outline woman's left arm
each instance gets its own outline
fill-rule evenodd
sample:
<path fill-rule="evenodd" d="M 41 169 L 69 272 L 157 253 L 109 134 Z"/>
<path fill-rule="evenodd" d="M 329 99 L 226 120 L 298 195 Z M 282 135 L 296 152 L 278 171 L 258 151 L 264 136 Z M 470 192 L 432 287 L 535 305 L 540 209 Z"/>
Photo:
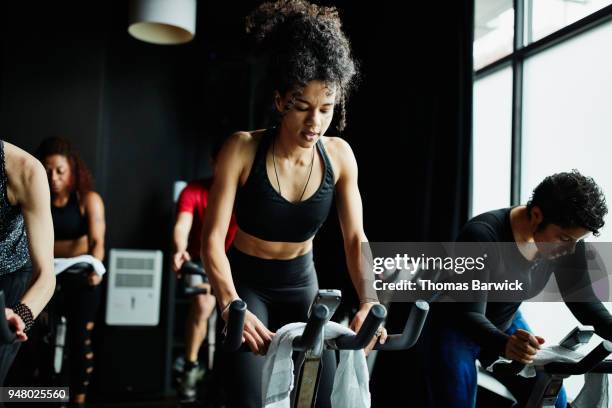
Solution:
<path fill-rule="evenodd" d="M 84 200 L 84 204 L 88 225 L 88 252 L 94 257 L 103 262 L 105 252 L 104 245 L 105 230 L 106 226 L 105 222 L 104 205 L 102 199 L 98 193 L 91 191 L 86 194 Z"/>
<path fill-rule="evenodd" d="M 364 247 L 368 245 L 363 226 L 363 211 L 361 197 L 358 186 L 358 166 L 351 148 L 344 140 L 335 137 L 333 141 L 337 159 L 339 176 L 336 185 L 336 197 L 338 214 L 343 237 L 347 265 L 352 282 L 359 298 L 360 304 L 359 310 L 350 324 L 352 330 L 358 331 L 365 319 L 372 305 L 378 303 L 378 298 L 373 286 L 374 277 L 373 272 L 365 261 Z M 381 342 L 386 338 L 386 332 L 382 331 Z"/>
<path fill-rule="evenodd" d="M 104 242 L 106 225 L 105 221 L 104 204 L 102 199 L 98 193 L 91 191 L 84 196 L 84 204 L 88 225 L 88 253 L 102 262 L 105 254 Z M 98 285 L 101 281 L 101 277 L 94 272 L 89 274 L 89 283 L 92 285 Z"/>

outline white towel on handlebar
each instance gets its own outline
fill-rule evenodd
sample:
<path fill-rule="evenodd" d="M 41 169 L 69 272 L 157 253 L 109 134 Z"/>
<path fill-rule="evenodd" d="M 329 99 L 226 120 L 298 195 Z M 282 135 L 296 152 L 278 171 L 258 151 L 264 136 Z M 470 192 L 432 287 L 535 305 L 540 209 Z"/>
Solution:
<path fill-rule="evenodd" d="M 587 373 L 585 376 L 585 383 L 578 396 L 569 404 L 573 408 L 608 408 L 608 378 L 607 374 L 599 373 Z M 584 354 L 569 349 L 559 345 L 544 347 L 539 350 L 533 363 L 524 367 L 518 374 L 527 378 L 536 376 L 536 366 L 541 366 L 553 362 L 577 362 L 583 358 Z M 486 369 L 492 373 L 496 364 L 508 364 L 511 360 L 500 357 Z"/>
<path fill-rule="evenodd" d="M 90 255 L 82 255 L 77 257 L 67 258 L 54 258 L 54 266 L 55 274 L 58 275 L 67 269 L 76 264 L 81 263 L 86 263 L 90 264 L 96 273 L 100 276 L 105 274 L 106 270 L 102 262 Z"/>
<path fill-rule="evenodd" d="M 533 364 L 527 365 L 517 374 L 528 378 L 536 376 L 536 370 L 535 366 L 541 366 L 553 362 L 570 362 L 570 363 L 579 361 L 584 355 L 559 345 L 544 347 L 539 350 L 534 360 Z M 493 373 L 493 369 L 496 364 L 503 364 L 510 363 L 511 360 L 500 357 L 485 369 Z"/>
<path fill-rule="evenodd" d="M 302 334 L 306 323 L 290 323 L 277 330 L 266 355 L 262 373 L 262 392 L 263 406 L 267 408 L 290 408 L 290 393 L 294 386 L 294 366 L 292 356 L 292 343 L 294 339 Z M 364 350 L 340 350 L 340 360 L 335 375 L 332 392 L 331 403 L 333 408 L 370 408 L 371 400 L 369 389 L 369 376 Z M 324 328 L 324 340 L 331 340 L 345 334 L 355 334 L 352 330 L 334 322 L 328 322 Z"/>

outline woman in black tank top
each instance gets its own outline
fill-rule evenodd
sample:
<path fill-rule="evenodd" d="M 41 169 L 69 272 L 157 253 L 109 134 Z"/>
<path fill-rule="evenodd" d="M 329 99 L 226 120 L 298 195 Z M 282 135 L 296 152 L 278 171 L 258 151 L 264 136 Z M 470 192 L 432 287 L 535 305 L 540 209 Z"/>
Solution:
<path fill-rule="evenodd" d="M 341 29 L 341 22 L 335 9 L 299 1 L 264 3 L 247 18 L 247 31 L 254 36 L 267 64 L 264 69 L 276 116 L 275 125 L 266 131 L 240 132 L 232 136 L 222 149 L 217 162 L 203 233 L 202 258 L 218 301 L 223 319 L 227 319 L 228 305 L 239 297 L 248 304 L 243 337 L 254 353 L 229 353 L 225 362 L 216 366 L 227 370 L 225 381 L 228 386 L 229 406 L 256 407 L 261 405 L 261 380 L 262 358 L 275 331 L 287 323 L 306 320 L 309 308 L 318 288 L 312 253 L 312 239 L 325 220 L 335 198 L 343 235 L 349 273 L 360 300 L 359 310 L 350 327 L 358 331 L 369 310 L 378 299 L 371 284 L 374 278 L 362 262 L 362 243 L 367 241 L 363 228 L 361 199 L 357 183 L 357 164 L 349 145 L 341 138 L 324 136 L 331 124 L 334 113 L 338 111 L 337 130 L 342 131 L 345 125 L 345 104 L 357 73 L 348 40 Z M 333 352 L 326 352 L 323 357 L 323 368 L 316 406 L 329 406 L 335 363 Z M 223 242 L 234 206 L 239 229 L 232 247 L 226 255 Z M 379 340 L 383 343 L 387 335 L 384 330 Z"/>
<path fill-rule="evenodd" d="M 45 167 L 51 192 L 51 210 L 53 218 L 55 235 L 54 252 L 55 258 L 68 258 L 88 254 L 103 262 L 105 252 L 104 243 L 105 227 L 104 204 L 99 194 L 92 190 L 92 178 L 85 164 L 73 150 L 67 140 L 60 138 L 50 138 L 43 141 L 37 151 L 37 155 Z M 67 319 L 68 343 L 71 347 L 70 386 L 72 401 L 78 404 L 84 403 L 87 388 L 93 367 L 93 355 L 91 343 L 91 336 L 100 296 L 99 284 L 102 278 L 92 270 L 86 277 L 65 273 L 58 275 L 58 301 Z"/>

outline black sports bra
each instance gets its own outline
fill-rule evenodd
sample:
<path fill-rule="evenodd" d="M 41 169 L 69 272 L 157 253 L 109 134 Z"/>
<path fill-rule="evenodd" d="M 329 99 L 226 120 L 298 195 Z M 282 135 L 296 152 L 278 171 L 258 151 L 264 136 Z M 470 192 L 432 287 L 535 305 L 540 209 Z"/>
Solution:
<path fill-rule="evenodd" d="M 334 174 L 329 158 L 321 141 L 317 141 L 316 146 L 325 166 L 323 179 L 316 193 L 304 201 L 293 203 L 287 200 L 276 191 L 271 184 L 266 171 L 266 155 L 269 146 L 275 136 L 276 128 L 271 128 L 266 131 L 259 144 L 249 176 L 244 186 L 238 188 L 235 203 L 235 213 L 238 227 L 247 233 L 263 240 L 278 242 L 303 242 L 313 237 L 326 219 L 332 204 L 334 192 Z"/>
<path fill-rule="evenodd" d="M 86 217 L 81 214 L 76 192 L 72 192 L 66 205 L 62 207 L 51 206 L 51 210 L 54 228 L 55 240 L 71 240 L 79 238 L 88 233 L 88 225 Z"/>

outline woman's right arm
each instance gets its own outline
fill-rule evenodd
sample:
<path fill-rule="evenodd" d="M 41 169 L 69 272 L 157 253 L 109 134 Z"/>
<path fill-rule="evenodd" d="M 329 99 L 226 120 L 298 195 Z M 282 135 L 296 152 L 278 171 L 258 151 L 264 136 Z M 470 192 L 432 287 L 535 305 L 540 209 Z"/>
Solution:
<path fill-rule="evenodd" d="M 208 203 L 203 223 L 201 257 L 220 307 L 223 309 L 230 303 L 238 297 L 232 278 L 228 259 L 225 252 L 225 239 L 229 225 L 234 204 L 235 197 L 242 170 L 242 159 L 249 135 L 242 133 L 236 133 L 230 137 L 218 154 L 213 184 L 209 193 Z"/>
<path fill-rule="evenodd" d="M 174 253 L 172 259 L 172 269 L 180 278 L 180 271 L 183 264 L 187 261 L 191 260 L 190 256 L 187 250 L 189 234 L 193 224 L 193 213 L 183 211 L 178 212 L 173 230 L 173 237 Z"/>
<path fill-rule="evenodd" d="M 229 260 L 225 251 L 225 240 L 232 214 L 236 193 L 245 164 L 250 157 L 249 151 L 252 151 L 252 136 L 244 132 L 240 132 L 231 136 L 219 153 L 215 170 L 214 181 L 209 196 L 207 209 L 202 232 L 202 240 L 201 257 L 220 307 L 223 312 L 231 302 L 239 298 L 232 278 Z M 265 352 L 273 334 L 251 312 L 247 311 L 243 335 L 246 342 L 253 351 L 261 354 Z M 223 313 L 222 318 L 227 320 L 227 313 Z"/>
<path fill-rule="evenodd" d="M 15 197 L 21 208 L 25 222 L 33 273 L 30 286 L 20 301 L 29 307 L 34 317 L 40 313 L 52 296 L 55 286 L 55 277 L 53 265 L 53 244 L 54 238 L 52 220 L 50 210 L 50 194 L 45 170 L 40 163 L 33 158 L 23 158 L 22 177 L 16 177 L 11 186 L 15 193 Z"/>

